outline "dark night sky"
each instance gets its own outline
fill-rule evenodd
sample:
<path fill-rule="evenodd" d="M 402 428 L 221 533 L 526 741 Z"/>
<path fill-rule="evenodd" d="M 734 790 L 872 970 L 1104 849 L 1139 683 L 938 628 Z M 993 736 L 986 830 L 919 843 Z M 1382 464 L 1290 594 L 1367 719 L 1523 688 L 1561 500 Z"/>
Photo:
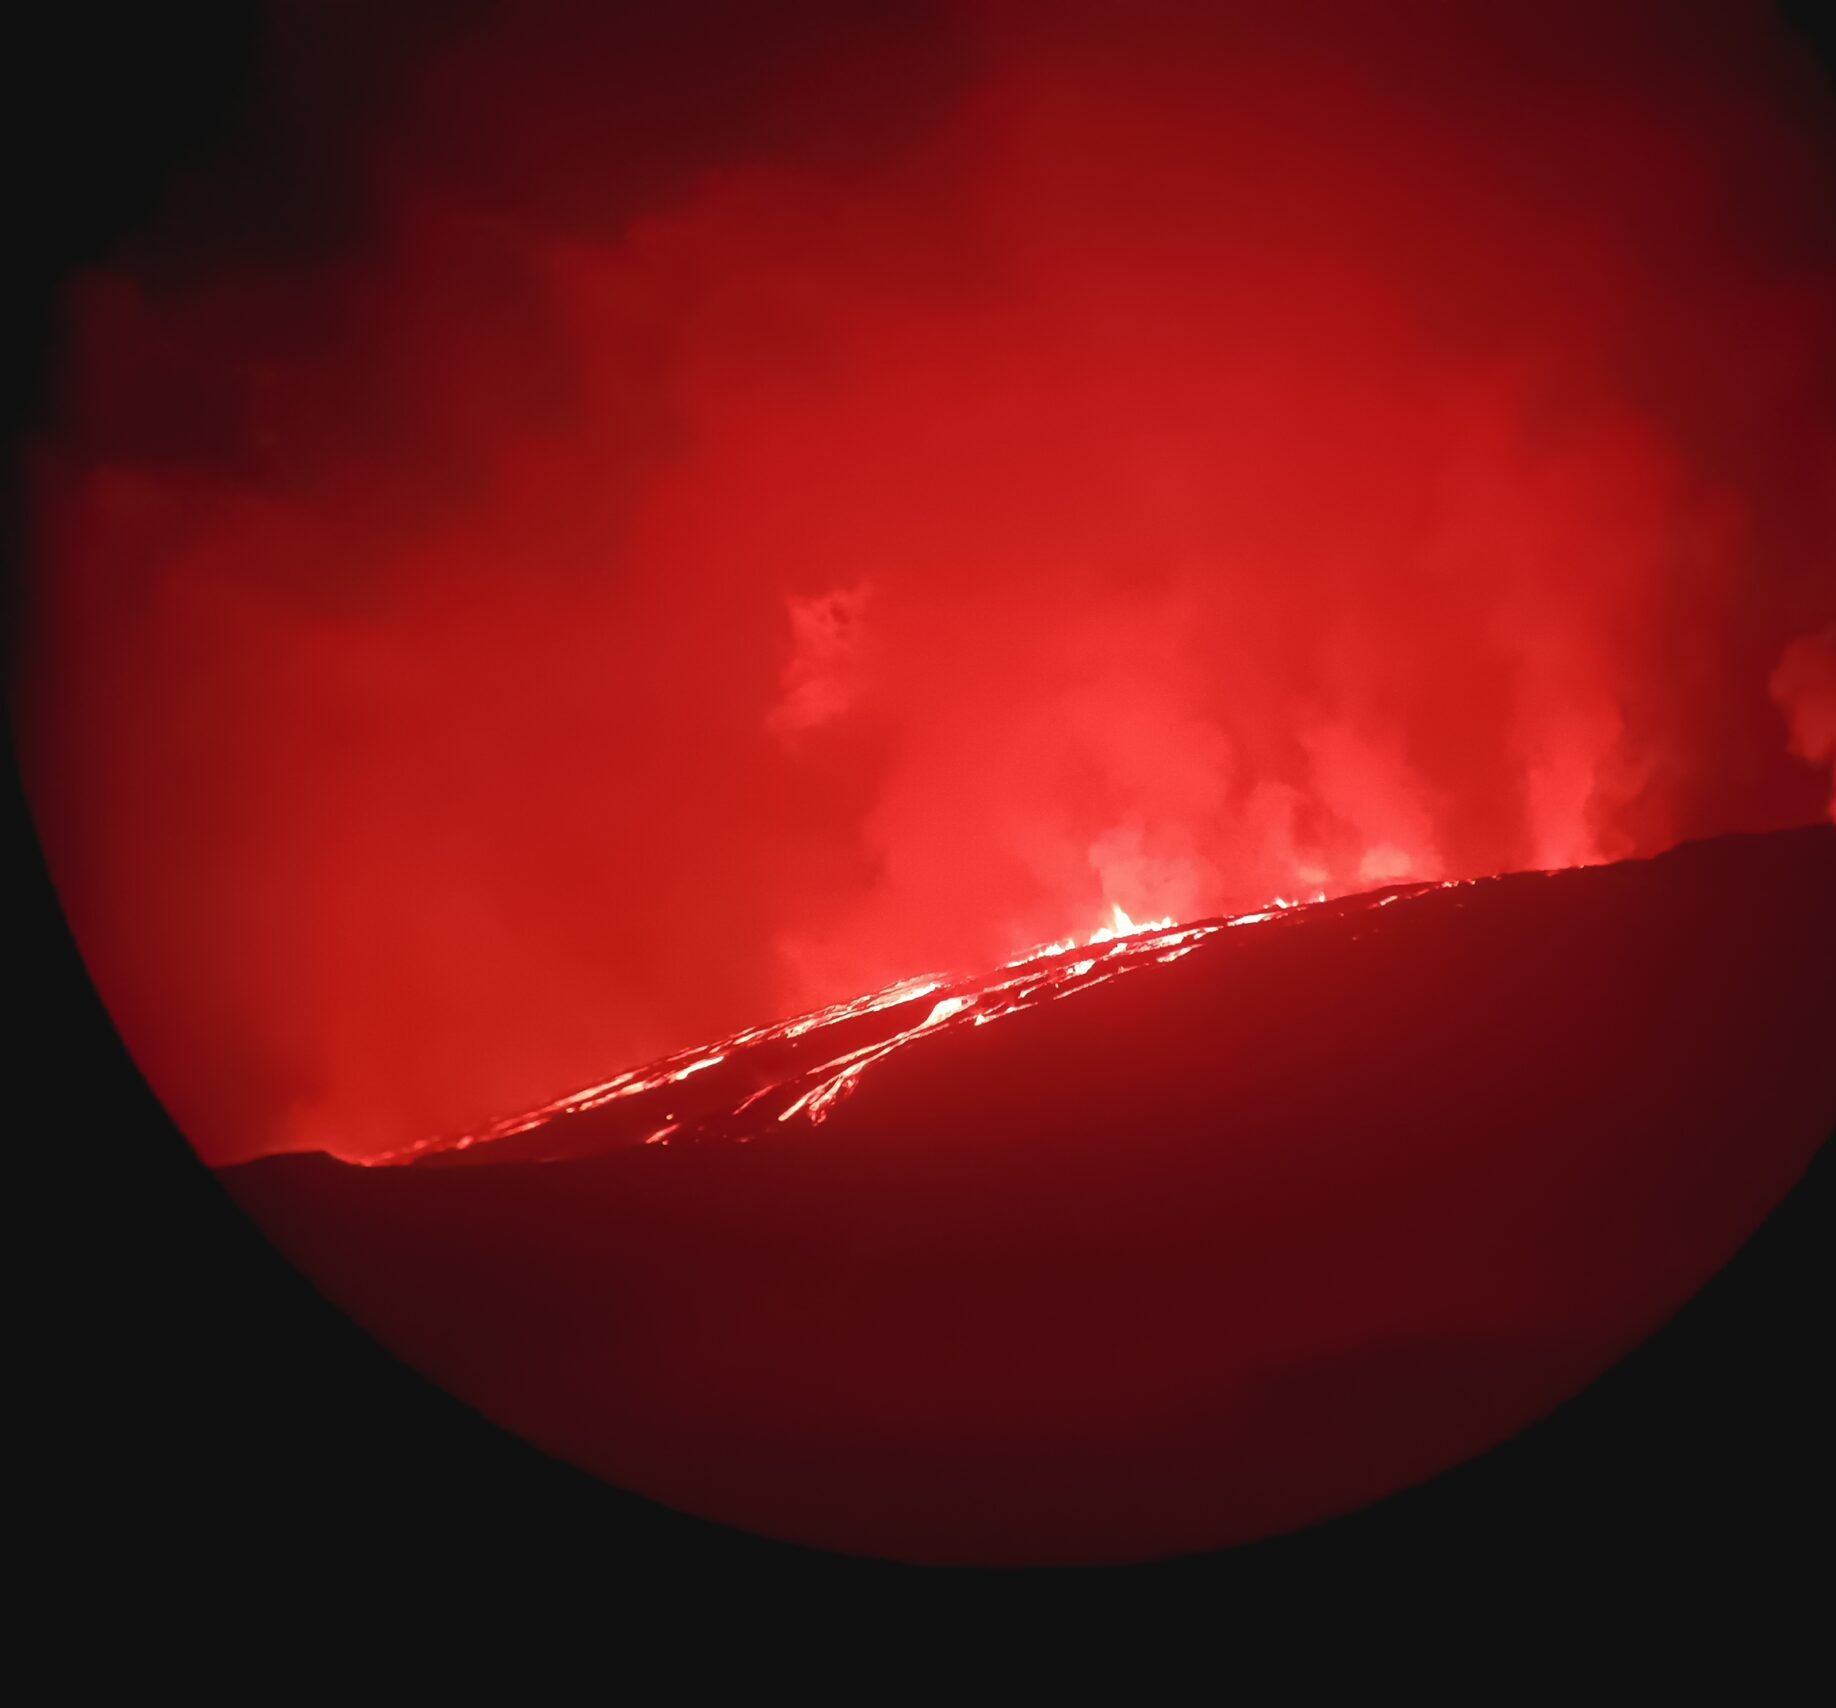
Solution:
<path fill-rule="evenodd" d="M 335 575 L 324 557 L 290 568 L 284 550 L 249 570 L 253 604 L 234 619 L 260 624 L 266 599 L 290 611 L 395 622 L 413 610 L 417 529 L 436 524 L 477 467 L 466 460 L 477 434 L 488 450 L 506 412 L 550 405 L 538 382 L 541 357 L 520 349 L 514 373 L 487 375 L 483 416 L 436 383 L 481 323 L 494 339 L 519 313 L 516 282 L 483 285 L 469 302 L 435 293 L 432 308 L 419 288 L 449 274 L 440 245 L 456 235 L 409 224 L 372 169 L 379 138 L 397 139 L 409 206 L 435 207 L 443 185 L 457 184 L 458 201 L 525 224 L 544 243 L 595 249 L 616 244 L 622 221 L 691 209 L 699 172 L 709 165 L 767 159 L 794 180 L 831 173 L 869 198 L 927 140 L 943 135 L 981 73 L 980 49 L 972 49 L 960 27 L 940 28 L 932 18 L 898 22 L 890 34 L 863 31 L 835 51 L 866 68 L 851 86 L 871 92 L 833 105 L 835 83 L 822 56 L 785 65 L 786 86 L 819 88 L 824 98 L 759 112 L 724 93 L 746 86 L 773 43 L 738 42 L 726 53 L 704 107 L 682 92 L 709 88 L 707 61 L 654 42 L 635 79 L 651 104 L 639 103 L 649 167 L 629 180 L 585 169 L 556 171 L 585 136 L 596 148 L 617 148 L 595 101 L 541 103 L 543 121 L 521 138 L 527 154 L 486 148 L 481 141 L 522 129 L 508 110 L 471 123 L 465 70 L 493 86 L 503 64 L 479 33 L 488 8 L 282 8 L 270 34 L 245 6 L 119 15 L 112 8 L 59 7 L 21 58 L 44 74 L 35 79 L 36 148 L 20 178 L 23 280 L 30 310 L 14 322 L 6 384 L 11 437 L 44 444 L 47 432 L 87 468 L 93 458 L 139 471 L 156 488 L 204 472 L 207 508 L 245 491 L 278 497 L 280 512 L 350 527 L 358 543 L 377 552 Z M 829 1568 L 649 1513 L 524 1451 L 437 1395 L 362 1339 L 229 1212 L 123 1058 L 65 940 L 48 891 L 29 884 L 15 893 L 26 925 L 14 979 L 26 982 L 36 1026 L 24 1055 L 57 1075 L 37 1073 L 44 1121 L 64 1160 L 57 1232 L 70 1284 L 63 1301 L 81 1325 L 82 1350 L 53 1346 L 64 1409 L 54 1423 L 61 1487 L 69 1519 L 44 1557 L 87 1581 L 90 1594 L 147 1598 L 164 1537 L 183 1529 L 204 1546 L 200 1583 L 302 1583 L 302 1559 L 360 1536 L 377 1582 L 402 1582 L 459 1561 L 478 1570 L 507 1555 L 567 1562 L 591 1548 L 607 1573 L 661 1562 L 753 1574 L 762 1563 L 782 1585 L 799 1562 L 811 1573 Z M 1734 8 L 1698 7 L 1667 37 L 1659 110 L 1691 113 L 1705 83 L 1726 77 L 1736 96 L 1734 131 L 1710 132 L 1711 142 L 1733 134 L 1753 136 L 1745 211 L 1736 230 L 1658 203 L 1658 224 L 1677 214 L 1681 226 L 1656 234 L 1681 245 L 1655 274 L 1681 288 L 1672 310 L 1643 320 L 1661 244 L 1616 243 L 1614 213 L 1644 201 L 1638 171 L 1593 177 L 1598 157 L 1516 160 L 1526 179 L 1559 203 L 1571 190 L 1594 213 L 1575 216 L 1599 244 L 1583 274 L 1599 263 L 1607 281 L 1596 306 L 1634 305 L 1616 324 L 1635 326 L 1634 348 L 1613 346 L 1636 372 L 1545 401 L 1582 450 L 1541 463 L 1565 527 L 1576 528 L 1631 490 L 1628 509 L 1617 513 L 1635 541 L 1662 537 L 1683 517 L 1702 550 L 1687 600 L 1669 586 L 1624 588 L 1632 606 L 1609 625 L 1611 666 L 1621 681 L 1654 658 L 1666 662 L 1641 680 L 1656 685 L 1641 730 L 1659 746 L 1692 762 L 1621 777 L 1600 832 L 1629 836 L 1635 846 L 1691 831 L 1796 819 L 1819 810 L 1826 777 L 1786 751 L 1790 727 L 1766 689 L 1784 643 L 1829 620 L 1828 461 L 1823 473 L 1793 457 L 1813 441 L 1774 426 L 1792 449 L 1782 468 L 1755 423 L 1783 400 L 1816 428 L 1828 456 L 1828 416 L 1815 413 L 1810 386 L 1817 370 L 1797 365 L 1806 349 L 1829 360 L 1828 327 L 1780 282 L 1827 275 L 1830 80 L 1806 50 L 1808 26 L 1774 37 L 1762 22 L 1736 32 L 1745 47 L 1722 40 Z M 1342 1590 L 1401 1559 L 1460 1559 L 1462 1575 L 1525 1586 L 1552 1560 L 1579 1582 L 1618 1593 L 1642 1580 L 1705 1587 L 1755 1580 L 1790 1593 L 1784 1538 L 1795 1528 L 1791 1515 L 1817 1511 L 1811 1477 L 1829 1424 L 1804 1374 L 1819 1327 L 1809 1302 L 1828 1223 L 1828 1167 L 1821 1165 L 1743 1260 L 1676 1327 L 1551 1431 L 1335 1532 L 1328 1540 L 1302 1538 L 1216 1570 L 1239 1589 L 1276 1593 L 1329 1581 Z M 336 1032 L 322 1025 L 324 1008 L 291 1008 L 276 996 L 282 982 L 262 955 L 284 961 L 297 944 L 269 942 L 253 963 L 226 955 L 236 928 L 211 877 L 250 852 L 218 841 L 223 795 L 197 795 L 198 816 L 173 827 L 148 890 L 122 889 L 107 852 L 136 823 L 132 795 L 86 794 L 95 774 L 60 759 L 48 784 L 42 747 L 36 794 L 68 814 L 61 833 L 44 825 L 65 895 L 114 1012 L 163 1071 L 160 1087 L 211 1155 L 263 1144 L 302 1093 L 336 1116 L 380 1101 L 404 1122 L 447 1117 L 423 1080 L 403 1082 L 344 1056 Z M 845 878 L 859 879 L 861 826 L 871 815 L 863 776 L 884 781 L 885 751 L 897 751 L 909 807 L 882 819 L 888 847 L 897 847 L 901 827 L 925 823 L 924 791 L 949 764 L 949 742 L 893 744 L 884 728 L 839 738 L 820 755 L 822 783 L 798 797 L 836 847 L 800 827 L 776 856 L 790 865 L 814 857 L 828 903 Z M 569 1002 L 589 979 L 598 991 L 610 965 L 627 952 L 641 1008 L 670 991 L 639 922 L 672 906 L 671 882 L 707 882 L 707 865 L 646 856 L 636 891 L 584 858 L 553 899 L 562 925 L 576 917 L 581 893 L 630 897 L 628 938 L 557 944 L 551 934 L 541 962 L 517 969 L 524 1005 L 535 1021 Z M 868 976 L 868 966 L 934 944 L 977 952 L 1008 928 L 1013 897 L 921 881 L 888 891 L 882 865 L 837 923 L 818 910 L 818 949 L 826 919 L 845 942 L 871 944 L 871 955 L 835 976 Z M 185 913 L 199 1000 L 219 1022 L 247 1011 L 233 1056 L 254 1065 L 207 1091 L 188 1076 L 184 1044 L 156 1037 L 147 968 L 161 963 L 175 907 L 207 897 L 199 914 Z M 1437 857 L 1452 867 L 1483 861 L 1527 834 L 1521 773 L 1473 795 L 1456 788 L 1507 749 L 1431 754 L 1450 787 L 1426 816 Z M 1471 258 L 1449 322 L 1464 349 L 1525 333 L 1526 362 L 1539 371 L 1551 337 L 1567 348 L 1567 323 L 1539 324 L 1532 305 L 1493 296 L 1494 268 L 1512 266 L 1511 244 Z M 678 1039 L 677 1033 L 717 1013 L 780 999 L 789 989 L 780 956 L 748 962 L 738 970 L 718 956 L 697 962 L 683 999 L 653 1037 L 635 1025 L 615 1055 Z M 496 718 L 504 703 L 476 675 L 477 651 L 460 633 L 431 651 L 431 705 L 445 715 L 436 743 L 464 740 L 469 719 Z M 306 737 L 289 784 L 263 796 L 256 761 L 271 759 L 266 724 L 245 753 L 226 752 L 211 788 L 281 811 L 264 850 L 283 847 L 307 820 L 287 817 L 301 799 L 300 779 L 323 779 L 311 765 L 318 734 Z M 246 365 L 257 358 L 297 359 L 328 388 L 280 419 L 299 436 L 264 448 L 253 437 Z M 764 613 L 777 623 L 778 652 L 748 650 L 765 718 L 792 684 L 784 651 L 794 634 L 785 591 L 832 592 L 831 561 L 787 572 Z M 1102 774 L 1103 743 L 1088 739 L 1069 761 L 1119 792 L 1121 823 L 1137 802 L 1143 826 L 1183 822 L 1181 783 L 1150 773 Z M 463 1103 L 527 1077 L 547 1081 L 600 1067 L 604 1034 L 570 1038 L 553 1058 L 531 1058 L 456 1088 Z M 113 395 L 102 382 L 65 401 L 55 382 L 85 326 L 132 360 L 100 371 L 133 377 Z M 625 493 L 592 456 L 603 436 L 661 431 L 650 421 L 589 414 L 584 456 L 551 478 L 613 501 Z M 444 116 L 436 92 L 420 123 L 391 130 L 431 39 L 452 55 Z M 1321 427 L 1310 415 L 1277 422 L 1277 444 L 1326 447 L 1374 418 L 1370 399 L 1338 399 L 1342 418 Z M 333 952 L 323 977 L 362 1011 L 366 955 L 382 953 L 367 924 Z M 519 33 L 512 59 L 526 88 L 578 75 L 578 56 Z M 1046 935 L 1083 925 L 1085 904 L 1104 901 L 1105 876 L 1049 882 L 1030 901 L 1075 904 L 1069 918 L 1038 914 Z M 921 677 L 914 690 L 928 707 L 964 666 L 948 637 L 919 628 Z M 440 1062 L 503 1015 L 463 991 L 441 1015 Z M 1211 701 L 1187 702 L 1176 674 L 1162 697 L 1174 727 L 1150 726 L 1149 745 L 1184 738 L 1184 712 L 1236 735 L 1238 727 Z M 508 806 L 531 805 L 539 820 L 582 754 L 563 742 Z M 891 235 L 880 234 L 812 288 L 842 288 L 884 259 L 873 243 L 886 240 L 902 270 L 913 257 L 898 248 L 915 227 L 890 220 Z M 542 655 L 539 670 L 565 705 L 571 684 L 629 668 L 583 644 L 561 670 Z M 1039 510 L 1029 503 L 943 538 L 1008 544 L 1016 533 L 1033 542 Z M 1515 471 L 1523 397 L 1468 399 L 1506 416 L 1505 443 L 1480 439 L 1480 477 L 1488 457 Z M 181 722 L 210 712 L 170 695 L 122 702 L 150 718 L 149 736 L 168 739 Z M 769 949 L 781 922 L 776 912 L 716 912 L 708 931 L 721 945 L 748 929 Z M 109 636 L 77 633 L 67 640 L 82 656 L 74 675 L 56 682 L 116 680 L 103 668 Z M 813 437 L 794 453 L 843 455 L 851 421 L 847 411 L 807 424 Z M 423 1445 L 415 1460 L 381 1468 L 371 1450 L 377 1420 Z M 468 621 L 494 620 L 501 608 L 489 595 L 502 558 L 480 551 Z M 1528 91 L 1571 56 L 1553 49 L 1548 60 L 1520 52 L 1522 44 L 1504 44 L 1493 61 L 1520 67 Z M 1181 361 L 1168 364 L 1165 431 L 1176 454 L 1192 420 L 1180 414 Z M 111 953 L 124 909 L 149 904 L 153 937 Z M 162 347 L 135 306 L 137 290 L 168 309 L 178 348 Z M 1087 424 L 1060 426 L 1066 455 L 1102 456 L 1107 440 Z M 973 365 L 985 348 L 963 332 L 941 373 L 941 392 Z M 1140 615 L 1151 665 L 1126 677 L 1162 676 L 1151 644 L 1156 606 L 1134 611 L 1133 591 L 1120 595 L 1123 618 Z M 627 846 L 623 802 L 608 808 L 593 853 Z M 326 269 L 355 265 L 350 299 L 316 297 Z M 87 311 L 67 292 L 74 268 L 105 270 Z M 1361 684 L 1375 704 L 1408 698 L 1381 666 Z M 1727 568 L 1727 534 L 1746 541 L 1757 527 L 1769 550 Z M 662 160 L 651 149 L 657 114 L 690 114 L 680 134 L 672 132 Z M 463 887 L 507 846 L 486 835 L 469 852 L 480 866 L 451 875 Z M 870 481 L 854 526 L 876 523 L 873 506 L 904 495 Z M 1396 707 L 1399 729 L 1435 724 L 1434 700 Z M 1806 665 L 1805 742 L 1815 742 L 1819 673 Z M 1367 828 L 1320 835 L 1357 865 Z M 941 909 L 949 929 L 911 940 L 903 921 Z M 810 927 L 810 897 L 771 891 L 787 917 Z M 954 208 L 923 200 L 926 184 L 912 184 L 919 219 L 928 211 L 947 233 Z M 707 334 L 746 345 L 749 306 Z M 1741 359 L 1696 366 L 1674 359 L 1707 344 Z M 920 283 L 947 293 L 955 279 L 947 251 Z M 29 764 L 34 739 L 64 741 L 49 713 L 24 732 Z M 1602 78 L 1626 72 L 1628 50 L 1602 46 Z M 512 508 L 493 524 L 526 540 L 530 513 Z M 1051 365 L 1054 328 L 1039 327 L 1031 361 Z M 37 629 L 17 630 L 14 658 L 31 667 Z M 784 555 L 804 523 L 798 516 L 774 518 Z M 1034 366 L 1013 373 L 1013 409 L 1025 407 Z M 9 818 L 10 844 L 30 856 L 31 834 L 22 818 Z M 1397 633 L 1378 612 L 1360 609 L 1379 634 L 1384 657 Z M 686 238 L 717 242 L 729 231 L 689 219 Z M 11 507 L 11 569 L 18 571 L 24 526 Z M 185 607 L 165 605 L 163 592 L 147 608 L 181 628 Z M 1109 586 L 1100 549 L 1082 571 L 1099 590 Z M 1001 689 L 975 677 L 983 710 L 1001 708 Z M 1177 571 L 1147 584 L 1155 600 L 1179 591 Z M 256 708 L 283 723 L 300 714 L 298 701 Z M 730 423 L 741 444 L 735 454 L 772 451 L 746 439 L 747 420 Z M 882 563 L 875 586 L 898 591 L 900 566 Z M 220 1285 L 226 1264 L 249 1278 L 235 1297 Z M 1730 618 L 1726 628 L 1699 629 L 1693 618 L 1703 609 Z M 163 674 L 183 663 L 167 654 L 133 663 Z M 160 360 L 178 362 L 184 385 L 160 384 Z M 87 1095 L 80 1109 L 67 1100 L 71 1074 L 82 1075 Z M 565 589 L 536 589 L 571 621 Z M 463 1481 L 470 1495 L 463 1522 L 454 1510 L 451 1491 Z M 552 704 L 530 710 L 553 732 L 561 715 Z M 493 644 L 540 649 L 535 640 L 493 633 Z M 1150 215 L 1144 241 L 1174 241 Z M 125 1410 L 141 1420 L 126 1441 L 116 1423 Z M 408 606 L 365 604 L 385 588 Z M 82 1187 L 106 1174 L 114 1184 L 103 1197 Z M 1135 870 L 1163 876 L 1174 852 L 1157 866 L 1144 858 Z M 207 678 L 219 657 L 216 634 L 204 651 Z M 395 912 L 399 888 L 377 896 L 378 909 Z M 590 755 L 597 780 L 610 768 L 601 747 Z M 863 464 L 843 464 L 838 488 L 860 476 Z M 16 575 L 8 597 L 16 612 L 27 595 Z M 1457 628 L 1441 639 L 1457 654 L 1468 632 Z M 1313 526 L 1323 552 L 1334 529 L 1325 519 Z M 73 716 L 85 739 L 115 739 Z M 1383 486 L 1381 467 L 1363 469 L 1364 487 Z M 1693 509 L 1703 481 L 1722 496 Z M 381 768 L 401 758 L 385 732 Z M 890 62 L 901 67 L 892 99 L 883 73 Z M 430 476 L 430 447 L 453 460 Z M 592 718 L 579 736 L 598 742 L 606 733 Z M 1590 489 L 1588 471 L 1606 468 L 1605 489 Z M 969 835 L 1005 822 L 986 811 Z M 83 822 L 82 800 L 98 799 L 100 815 Z M 97 1535 L 120 1539 L 99 1563 Z M 1088 216 L 1068 227 L 1074 234 L 1102 228 Z M 213 692 L 251 688 L 251 680 L 218 682 Z M 787 765 L 796 753 L 766 725 Z M 88 764 L 106 765 L 107 747 L 89 750 Z M 731 476 L 728 466 L 699 470 L 703 478 Z M 1003 420 L 998 414 L 980 427 L 991 439 Z M 1356 482 L 1356 456 L 1337 466 Z M 330 320 L 327 304 L 358 319 Z M 1085 530 L 1060 517 L 1065 537 Z M 1322 510 L 1345 513 L 1343 494 Z M 425 721 L 413 725 L 417 740 L 429 738 Z M 1642 631 L 1637 618 L 1651 614 L 1656 627 Z M 831 798 L 828 781 L 841 779 L 841 795 Z"/>
<path fill-rule="evenodd" d="M 696 1040 L 939 966 L 980 964 L 1127 912 L 1190 917 L 1273 895 L 1653 853 L 1683 837 L 1809 821 L 1828 803 L 1836 528 L 1836 250 L 1829 85 L 1793 31 L 1754 7 L 1283 8 L 1281 22 L 1222 22 L 1206 8 L 791 8 L 370 8 L 283 4 L 169 81 L 131 73 L 138 38 L 58 124 L 102 196 L 58 302 L 28 509 L 35 576 L 13 696 L 28 787 L 77 939 L 139 1061 L 209 1159 L 319 1144 L 355 1155 L 476 1121 Z"/>

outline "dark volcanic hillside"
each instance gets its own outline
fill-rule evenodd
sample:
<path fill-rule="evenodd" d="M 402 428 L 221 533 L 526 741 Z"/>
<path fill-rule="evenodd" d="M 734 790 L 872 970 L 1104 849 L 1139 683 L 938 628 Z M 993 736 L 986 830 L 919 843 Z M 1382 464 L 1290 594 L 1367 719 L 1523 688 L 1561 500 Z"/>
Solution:
<path fill-rule="evenodd" d="M 405 1167 L 358 1168 L 320 1156 L 274 1159 L 225 1172 L 230 1191 L 310 1274 L 394 1349 L 502 1423 L 617 1482 L 681 1507 L 779 1536 L 918 1560 L 1132 1559 L 1261 1535 L 1367 1501 L 1498 1441 L 1573 1392 L 1651 1330 L 1721 1265 L 1787 1190 L 1836 1122 L 1836 826 L 1690 845 L 1648 862 L 1421 889 L 1312 908 L 1179 942 L 1147 936 L 1089 949 L 939 988 L 795 1035 L 766 1028 L 625 1079 L 648 1089 L 540 1118 Z M 812 1122 L 796 1101 L 835 1078 L 837 1060 L 868 1065 Z"/>

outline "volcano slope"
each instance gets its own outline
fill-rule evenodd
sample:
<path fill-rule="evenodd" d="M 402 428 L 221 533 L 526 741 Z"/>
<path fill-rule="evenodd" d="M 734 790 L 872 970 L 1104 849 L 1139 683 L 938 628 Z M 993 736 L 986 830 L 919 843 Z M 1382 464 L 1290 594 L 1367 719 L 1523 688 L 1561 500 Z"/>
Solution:
<path fill-rule="evenodd" d="M 1653 1330 L 1722 1265 L 1798 1179 L 1836 1121 L 1836 825 L 1686 845 L 1651 861 L 1391 891 L 1044 956 L 982 979 L 923 981 L 797 1025 L 763 1027 L 377 1167 L 295 1154 L 222 1171 L 230 1193 L 326 1293 L 414 1366 L 538 1446 L 666 1504 L 771 1536 L 915 1562 L 1044 1563 L 1134 1560 L 1239 1543 L 1359 1506 L 1500 1442 L 1582 1387 Z"/>

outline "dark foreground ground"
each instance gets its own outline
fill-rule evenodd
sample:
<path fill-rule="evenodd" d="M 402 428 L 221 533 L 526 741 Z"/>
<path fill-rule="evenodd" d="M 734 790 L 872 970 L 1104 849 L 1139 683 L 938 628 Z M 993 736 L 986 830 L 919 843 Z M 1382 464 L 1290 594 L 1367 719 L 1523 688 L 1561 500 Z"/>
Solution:
<path fill-rule="evenodd" d="M 786 1123 L 746 1144 L 612 1145 L 557 1161 L 494 1161 L 484 1145 L 461 1166 L 360 1169 L 322 1157 L 274 1159 L 223 1173 L 231 1193 L 334 1300 L 435 1380 L 546 1449 L 664 1503 L 777 1537 L 907 1560 L 1010 1561 L 1132 1560 L 1260 1537 L 1376 1499 L 1510 1436 L 1622 1357 L 1716 1272 L 1798 1179 L 1836 1120 L 1836 827 L 1691 845 L 1652 862 L 1491 881 L 1209 937 L 1200 952 L 985 1028 L 963 1027 L 878 1064 L 820 1126 Z"/>

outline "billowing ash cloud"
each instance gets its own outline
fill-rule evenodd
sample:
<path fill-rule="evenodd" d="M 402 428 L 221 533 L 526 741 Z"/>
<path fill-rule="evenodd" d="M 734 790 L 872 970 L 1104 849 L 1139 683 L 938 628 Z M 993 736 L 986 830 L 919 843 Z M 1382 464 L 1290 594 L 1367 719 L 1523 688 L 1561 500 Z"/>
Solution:
<path fill-rule="evenodd" d="M 1615 857 L 1825 812 L 1831 756 L 1828 626 L 1836 617 L 1836 230 L 1830 89 L 1780 24 L 1738 6 L 1296 7 L 1233 24 L 1206 8 L 776 9 L 503 7 L 390 51 L 363 104 L 330 99 L 359 45 L 326 52 L 308 6 L 277 12 L 272 102 L 300 220 L 290 228 L 245 162 L 208 170 L 109 269 L 74 285 L 62 421 L 39 455 L 37 604 L 18 712 L 35 807 L 79 939 L 131 1047 L 207 1157 L 318 1143 L 377 1149 L 537 1101 L 664 1049 L 942 965 L 988 963 L 1108 916 L 1192 916 L 1274 895 Z"/>
<path fill-rule="evenodd" d="M 1836 623 L 1796 640 L 1786 650 L 1770 680 L 1771 692 L 1786 716 L 1790 730 L 1790 752 L 1815 765 L 1836 767 Z M 1836 821 L 1836 776 L 1832 777 L 1830 815 Z"/>

